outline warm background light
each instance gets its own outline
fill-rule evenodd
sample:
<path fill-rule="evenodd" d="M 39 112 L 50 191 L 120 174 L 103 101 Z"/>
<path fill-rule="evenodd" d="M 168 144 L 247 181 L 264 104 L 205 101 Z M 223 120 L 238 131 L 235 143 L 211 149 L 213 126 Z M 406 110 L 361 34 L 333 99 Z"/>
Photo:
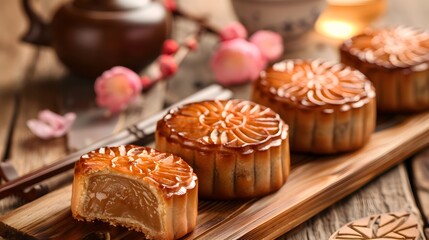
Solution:
<path fill-rule="evenodd" d="M 316 30 L 320 33 L 326 36 L 338 39 L 346 39 L 361 32 L 376 19 L 384 13 L 386 6 L 386 0 L 328 0 L 328 6 L 324 12 L 320 17 L 316 24 Z"/>
<path fill-rule="evenodd" d="M 356 34 L 358 32 L 356 26 L 353 24 L 348 22 L 338 21 L 333 20 L 331 21 L 327 20 L 319 23 L 317 27 L 318 30 L 328 36 L 336 38 L 345 39 L 351 36 Z"/>

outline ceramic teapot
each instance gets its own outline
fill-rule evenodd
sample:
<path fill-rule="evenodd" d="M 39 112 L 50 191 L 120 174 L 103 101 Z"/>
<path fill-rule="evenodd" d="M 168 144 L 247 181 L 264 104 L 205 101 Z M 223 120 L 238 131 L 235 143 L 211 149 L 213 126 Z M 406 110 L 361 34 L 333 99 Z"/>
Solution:
<path fill-rule="evenodd" d="M 55 13 L 51 23 L 46 23 L 32 10 L 29 0 L 22 0 L 23 7 L 30 21 L 30 26 L 27 34 L 23 37 L 24 41 L 35 44 L 52 46 L 60 60 L 73 72 L 81 76 L 94 78 L 111 67 L 119 65 L 127 67 L 138 72 L 155 59 L 160 53 L 164 40 L 169 36 L 171 27 L 171 17 L 168 11 L 159 3 L 148 0 L 75 0 L 64 4 Z"/>

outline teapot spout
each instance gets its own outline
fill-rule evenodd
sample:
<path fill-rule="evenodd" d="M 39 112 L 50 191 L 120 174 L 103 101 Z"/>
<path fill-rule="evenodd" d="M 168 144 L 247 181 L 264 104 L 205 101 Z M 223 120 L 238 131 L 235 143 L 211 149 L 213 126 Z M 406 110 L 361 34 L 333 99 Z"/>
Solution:
<path fill-rule="evenodd" d="M 22 0 L 22 6 L 25 13 L 29 21 L 29 27 L 26 33 L 22 38 L 23 41 L 34 44 L 39 45 L 49 46 L 51 41 L 50 40 L 50 34 L 49 25 L 40 18 L 34 11 L 30 5 L 30 1 L 28 0 Z"/>

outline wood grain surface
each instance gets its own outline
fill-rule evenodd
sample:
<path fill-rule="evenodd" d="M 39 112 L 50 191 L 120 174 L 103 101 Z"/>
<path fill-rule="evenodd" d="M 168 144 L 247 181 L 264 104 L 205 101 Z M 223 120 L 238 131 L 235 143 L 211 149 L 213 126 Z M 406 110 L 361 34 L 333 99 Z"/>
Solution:
<path fill-rule="evenodd" d="M 426 237 L 429 238 L 429 149 L 425 149 L 414 157 L 412 160 L 412 165 L 411 169 L 413 174 L 412 178 L 414 185 L 414 191 L 416 195 L 418 204 L 421 210 L 421 212 L 425 225 L 424 223 Z"/>
<path fill-rule="evenodd" d="M 291 174 L 287 182 L 278 192 L 259 199 L 252 199 L 248 201 L 201 201 L 199 205 L 199 212 L 196 229 L 186 238 L 191 239 L 234 239 L 238 238 L 249 239 L 272 238 L 277 237 L 299 225 L 345 196 L 358 189 L 375 177 L 425 146 L 429 144 L 429 113 L 423 113 L 402 118 L 396 125 L 374 133 L 369 143 L 358 151 L 341 155 L 324 157 L 316 156 L 296 155 L 292 156 L 293 163 Z M 67 187 L 26 205 L 0 218 L 1 222 L 5 224 L 0 229 L 0 235 L 6 236 L 11 231 L 15 234 L 21 233 L 38 238 L 43 238 L 61 233 L 61 237 L 83 237 L 95 230 L 89 222 L 85 228 L 70 216 L 70 204 L 71 186 Z M 64 231 L 57 226 L 69 226 Z M 412 198 L 406 200 L 412 203 Z"/>
<path fill-rule="evenodd" d="M 378 177 L 356 192 L 352 195 L 334 204 L 316 216 L 287 233 L 278 239 L 291 240 L 299 240 L 306 239 L 310 240 L 327 239 L 337 230 L 349 222 L 376 214 L 400 211 L 405 211 L 419 216 L 419 212 L 413 200 L 413 196 L 407 181 L 403 182 L 407 175 L 407 171 L 403 164 L 395 167 L 379 177 Z"/>

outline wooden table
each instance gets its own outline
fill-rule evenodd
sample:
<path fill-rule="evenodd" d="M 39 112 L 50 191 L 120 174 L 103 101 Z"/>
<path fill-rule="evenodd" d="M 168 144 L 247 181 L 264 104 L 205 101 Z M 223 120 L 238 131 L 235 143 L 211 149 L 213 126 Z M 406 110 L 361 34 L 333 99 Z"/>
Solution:
<path fill-rule="evenodd" d="M 200 50 L 189 55 L 183 63 L 178 74 L 167 83 L 161 82 L 143 96 L 139 106 L 135 106 L 114 117 L 106 117 L 103 111 L 95 107 L 92 82 L 69 74 L 59 62 L 50 48 L 33 46 L 20 42 L 19 38 L 28 26 L 17 1 L 0 1 L 0 8 L 0 77 L 0 108 L 2 112 L 0 119 L 0 161 L 9 161 L 17 170 L 18 174 L 24 174 L 69 153 L 141 119 L 145 118 L 157 112 L 163 108 L 214 82 L 207 63 L 217 40 L 214 36 L 208 35 L 202 37 Z M 381 175 L 356 192 L 313 217 L 293 230 L 283 235 L 278 239 L 327 239 L 338 228 L 350 221 L 373 214 L 394 211 L 408 211 L 420 216 L 421 223 L 426 229 L 426 238 L 429 233 L 429 151 L 426 151 Z M 38 139 L 31 134 L 25 124 L 26 120 L 36 117 L 39 111 L 46 108 L 59 112 L 75 111 L 78 115 L 78 119 L 71 133 L 66 137 L 46 141 Z M 429 2 L 425 0 L 404 1 L 400 0 L 389 0 L 386 14 L 377 21 L 374 25 L 410 25 L 428 29 L 429 13 Z M 338 58 L 336 48 L 338 43 L 312 32 L 306 48 L 286 53 L 284 58 L 310 58 L 321 57 L 334 60 Z M 221 26 L 235 19 L 228 0 L 208 2 L 193 0 L 182 0 L 180 5 L 196 13 L 205 13 L 210 10 L 212 23 Z M 9 197 L 0 201 L 0 214 L 4 214 L 27 202 L 17 197 Z M 34 1 L 37 8 L 48 18 L 61 1 Z M 196 27 L 184 20 L 176 22 L 175 38 L 180 39 Z M 68 172 L 49 181 L 48 185 L 53 189 L 70 182 L 71 174 Z M 250 85 L 231 87 L 236 98 L 248 98 L 250 91 Z"/>

